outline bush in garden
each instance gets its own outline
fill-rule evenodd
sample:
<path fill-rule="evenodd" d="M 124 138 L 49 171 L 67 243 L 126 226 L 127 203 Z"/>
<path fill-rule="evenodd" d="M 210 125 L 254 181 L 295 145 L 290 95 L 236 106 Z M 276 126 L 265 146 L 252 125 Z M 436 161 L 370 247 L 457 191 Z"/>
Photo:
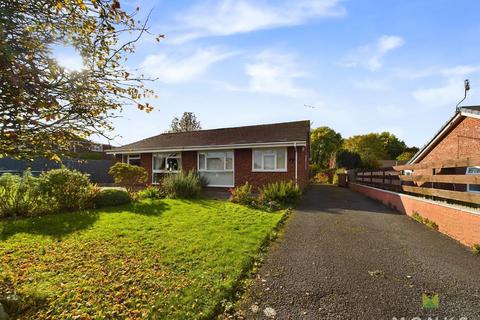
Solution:
<path fill-rule="evenodd" d="M 278 204 L 283 207 L 291 206 L 297 203 L 301 197 L 302 192 L 299 187 L 295 185 L 291 180 L 287 182 L 283 181 L 267 184 L 260 188 L 259 201 L 263 204 L 269 206 L 269 203 L 273 203 Z"/>
<path fill-rule="evenodd" d="M 338 174 L 342 174 L 346 173 L 346 169 L 342 168 L 338 168 L 335 173 L 333 177 L 333 179 L 332 184 L 337 185 L 338 185 L 339 179 L 339 178 Z"/>
<path fill-rule="evenodd" d="M 136 185 L 140 185 L 146 183 L 148 178 L 148 175 L 145 169 L 141 167 L 124 163 L 118 162 L 109 169 L 109 174 L 113 176 L 115 183 L 127 189 L 127 191 L 131 193 Z"/>
<path fill-rule="evenodd" d="M 165 193 L 164 192 L 161 188 L 154 186 L 150 186 L 138 192 L 137 195 L 139 199 L 160 199 L 165 197 Z"/>
<path fill-rule="evenodd" d="M 247 182 L 243 185 L 229 190 L 231 194 L 230 199 L 231 202 L 242 204 L 245 205 L 250 205 L 254 199 L 254 198 L 252 194 L 252 186 Z"/>
<path fill-rule="evenodd" d="M 97 208 L 127 204 L 131 202 L 131 198 L 129 194 L 126 190 L 110 188 L 111 189 L 102 189 L 96 193 L 94 200 L 95 207 Z"/>
<path fill-rule="evenodd" d="M 34 216 L 49 211 L 48 199 L 44 198 L 39 191 L 38 185 L 39 183 L 38 178 L 33 177 L 29 171 L 25 171 L 23 176 L 14 175 L 7 173 L 0 176 L 0 217 Z"/>
<path fill-rule="evenodd" d="M 191 171 L 186 174 L 183 171 L 176 174 L 170 174 L 165 177 L 162 182 L 162 186 L 164 191 L 168 197 L 173 198 L 190 198 L 195 197 L 199 195 L 202 189 L 202 179 L 197 171 Z"/>
<path fill-rule="evenodd" d="M 53 200 L 56 209 L 61 210 L 76 210 L 85 208 L 91 205 L 92 196 L 94 191 L 94 187 L 90 182 L 88 175 L 75 170 L 69 170 L 65 168 L 55 169 L 42 174 L 39 178 L 39 191 L 43 196 Z"/>

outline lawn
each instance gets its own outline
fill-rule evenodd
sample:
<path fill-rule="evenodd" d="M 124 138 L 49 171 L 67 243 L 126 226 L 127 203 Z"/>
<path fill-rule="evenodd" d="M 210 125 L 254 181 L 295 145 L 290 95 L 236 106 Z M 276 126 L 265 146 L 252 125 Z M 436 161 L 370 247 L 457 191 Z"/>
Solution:
<path fill-rule="evenodd" d="M 8 301 L 7 308 L 11 314 L 15 312 L 19 319 L 101 319 L 108 318 L 199 319 L 212 317 L 220 308 L 222 301 L 230 298 L 237 284 L 259 254 L 260 249 L 284 216 L 284 212 L 269 213 L 218 200 L 168 200 L 145 201 L 127 206 L 104 210 L 59 214 L 37 218 L 0 222 L 0 300 L 14 293 L 22 302 Z"/>

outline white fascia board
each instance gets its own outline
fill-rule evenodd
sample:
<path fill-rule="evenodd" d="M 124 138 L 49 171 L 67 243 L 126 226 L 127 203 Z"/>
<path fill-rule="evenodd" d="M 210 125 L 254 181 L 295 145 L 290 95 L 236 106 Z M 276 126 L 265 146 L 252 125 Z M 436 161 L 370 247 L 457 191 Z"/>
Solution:
<path fill-rule="evenodd" d="M 461 113 L 460 114 L 465 117 L 468 117 L 480 119 L 480 113 L 476 113 L 470 112 L 461 111 Z"/>
<path fill-rule="evenodd" d="M 192 146 L 182 147 L 167 149 L 136 149 L 124 150 L 120 151 L 110 150 L 105 153 L 109 154 L 129 154 L 133 153 L 137 154 L 144 153 L 152 153 L 173 152 L 188 151 L 211 150 L 236 149 L 257 148 L 279 147 L 300 146 L 306 146 L 306 141 L 293 141 L 291 142 L 278 142 L 266 143 L 240 144 L 220 145 L 208 146 L 210 145 L 198 146 Z"/>

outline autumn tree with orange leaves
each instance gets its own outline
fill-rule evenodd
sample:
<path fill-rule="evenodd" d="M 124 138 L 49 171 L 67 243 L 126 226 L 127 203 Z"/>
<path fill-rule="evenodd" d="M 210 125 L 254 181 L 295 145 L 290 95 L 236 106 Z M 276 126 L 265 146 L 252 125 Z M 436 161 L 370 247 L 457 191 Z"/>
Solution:
<path fill-rule="evenodd" d="M 152 106 L 142 101 L 154 94 L 144 84 L 148 79 L 125 66 L 128 56 L 134 52 L 137 41 L 148 32 L 148 16 L 142 21 L 138 20 L 139 8 L 126 13 L 117 0 L 10 0 L 0 2 L 0 157 L 7 156 L 26 159 L 45 157 L 56 159 L 67 151 L 72 141 L 88 137 L 94 134 L 106 136 L 112 128 L 111 121 L 115 114 L 125 106 L 132 105 L 148 112 L 152 110 Z M 72 46 L 82 56 L 84 67 L 81 71 L 70 71 L 60 66 L 53 56 L 53 47 L 63 45 Z M 158 41 L 164 36 L 155 37 Z"/>

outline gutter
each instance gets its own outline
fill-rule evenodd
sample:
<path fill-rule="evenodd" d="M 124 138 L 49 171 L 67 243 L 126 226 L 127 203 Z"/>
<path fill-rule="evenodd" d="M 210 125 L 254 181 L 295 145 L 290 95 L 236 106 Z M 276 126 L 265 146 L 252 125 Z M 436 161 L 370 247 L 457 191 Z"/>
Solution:
<path fill-rule="evenodd" d="M 207 145 L 197 146 L 175 147 L 162 149 L 158 148 L 128 149 L 118 150 L 112 149 L 105 152 L 112 155 L 119 154 L 129 154 L 136 153 L 134 154 L 147 153 L 176 152 L 183 151 L 215 150 L 230 149 L 260 148 L 261 147 L 265 148 L 272 147 L 306 146 L 306 141 L 294 141 L 292 142 L 281 142 L 259 143 L 241 144 L 219 145 Z"/>

